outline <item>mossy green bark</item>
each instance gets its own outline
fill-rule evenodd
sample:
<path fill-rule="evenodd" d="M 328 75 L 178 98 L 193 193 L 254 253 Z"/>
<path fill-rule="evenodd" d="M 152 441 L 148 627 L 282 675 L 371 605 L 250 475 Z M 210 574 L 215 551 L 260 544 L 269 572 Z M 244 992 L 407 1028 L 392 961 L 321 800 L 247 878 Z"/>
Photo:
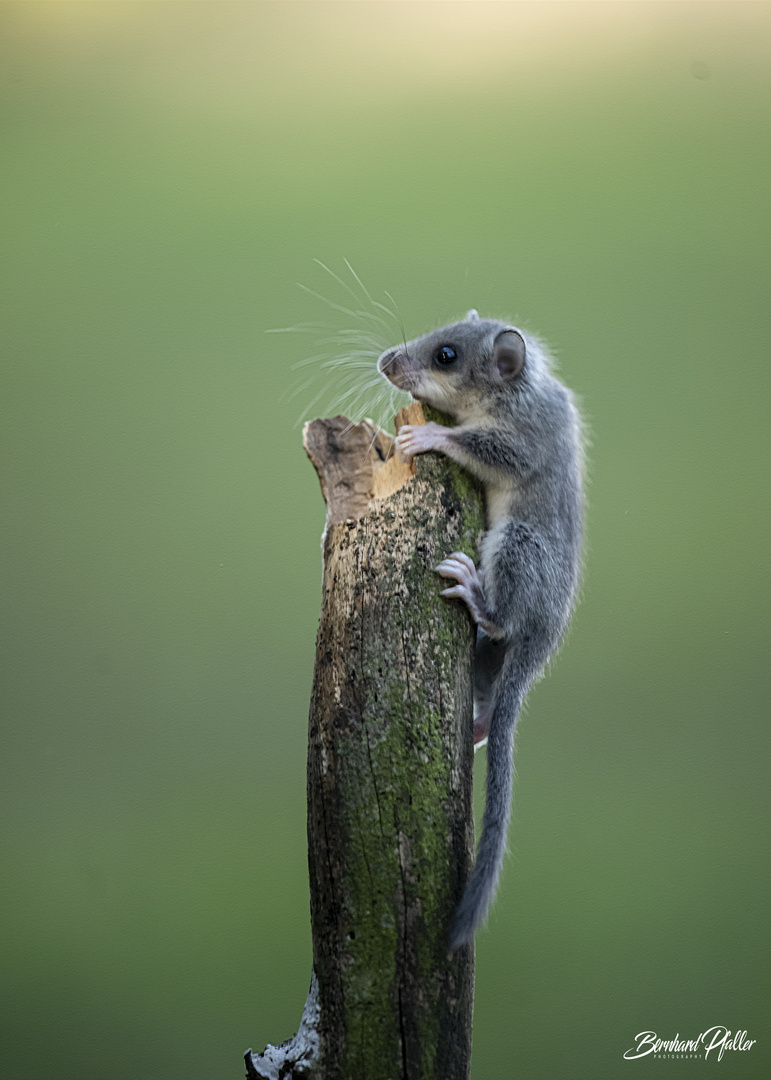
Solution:
<path fill-rule="evenodd" d="M 405 486 L 358 520 L 329 525 L 325 535 L 323 596 L 309 724 L 308 827 L 314 965 L 319 991 L 320 1077 L 356 1080 L 465 1079 L 469 1071 L 473 990 L 473 947 L 448 951 L 449 926 L 473 857 L 472 772 L 472 673 L 474 628 L 463 604 L 440 597 L 442 582 L 433 569 L 450 552 L 461 549 L 476 559 L 483 522 L 482 498 L 467 474 L 432 453 L 417 459 L 417 473 Z"/>

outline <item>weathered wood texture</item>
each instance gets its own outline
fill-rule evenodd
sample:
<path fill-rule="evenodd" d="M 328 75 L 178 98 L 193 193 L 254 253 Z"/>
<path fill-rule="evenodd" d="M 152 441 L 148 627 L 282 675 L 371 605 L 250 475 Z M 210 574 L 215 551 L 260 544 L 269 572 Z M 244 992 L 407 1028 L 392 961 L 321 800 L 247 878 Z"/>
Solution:
<path fill-rule="evenodd" d="M 423 455 L 412 468 L 394 460 L 389 435 L 336 418 L 307 425 L 304 444 L 319 474 L 329 511 L 324 539 L 323 594 L 309 722 L 308 781 L 308 833 L 314 972 L 317 990 L 312 989 L 317 1041 L 303 1071 L 281 1073 L 339 1080 L 465 1080 L 469 1073 L 473 992 L 473 946 L 450 953 L 447 932 L 473 857 L 472 772 L 472 670 L 474 629 L 464 606 L 439 597 L 441 582 L 432 569 L 450 551 L 464 550 L 474 557 L 483 522 L 482 500 L 469 476 L 436 454 Z"/>

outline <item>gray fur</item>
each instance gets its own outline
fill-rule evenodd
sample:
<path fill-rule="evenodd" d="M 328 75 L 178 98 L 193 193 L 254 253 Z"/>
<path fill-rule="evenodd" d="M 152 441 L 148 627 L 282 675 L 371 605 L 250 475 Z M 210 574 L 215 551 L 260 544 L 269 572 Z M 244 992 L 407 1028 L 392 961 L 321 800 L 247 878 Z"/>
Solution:
<path fill-rule="evenodd" d="M 377 368 L 396 385 L 452 417 L 458 426 L 446 429 L 434 424 L 402 427 L 396 442 L 406 457 L 432 449 L 446 454 L 484 482 L 488 528 L 482 543 L 479 572 L 464 555 L 450 555 L 437 569 L 443 576 L 455 578 L 459 584 L 443 592 L 466 602 L 478 625 L 475 671 L 475 721 L 482 729 L 489 723 L 486 805 L 476 863 L 455 916 L 450 938 L 453 949 L 469 942 L 484 919 L 496 889 L 505 850 L 513 783 L 513 746 L 516 723 L 525 695 L 558 645 L 567 627 L 578 585 L 583 514 L 581 424 L 570 392 L 554 377 L 545 351 L 536 339 L 503 322 L 482 319 L 472 310 L 465 319 L 383 353 Z"/>

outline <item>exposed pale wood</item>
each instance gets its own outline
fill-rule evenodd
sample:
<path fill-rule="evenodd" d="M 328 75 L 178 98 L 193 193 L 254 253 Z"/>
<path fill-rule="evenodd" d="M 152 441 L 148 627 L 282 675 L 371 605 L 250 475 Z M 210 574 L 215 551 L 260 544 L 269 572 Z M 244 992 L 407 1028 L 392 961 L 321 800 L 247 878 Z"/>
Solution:
<path fill-rule="evenodd" d="M 415 465 L 404 460 L 395 449 L 394 437 L 368 420 L 353 425 L 344 415 L 324 420 L 316 420 L 305 425 L 303 433 L 303 445 L 318 474 L 327 508 L 327 523 L 331 524 L 362 517 L 372 509 L 373 501 L 387 498 L 401 488 L 415 473 Z M 398 412 L 396 420 L 396 430 L 404 423 L 419 424 L 426 422 L 420 403 L 414 403 Z"/>

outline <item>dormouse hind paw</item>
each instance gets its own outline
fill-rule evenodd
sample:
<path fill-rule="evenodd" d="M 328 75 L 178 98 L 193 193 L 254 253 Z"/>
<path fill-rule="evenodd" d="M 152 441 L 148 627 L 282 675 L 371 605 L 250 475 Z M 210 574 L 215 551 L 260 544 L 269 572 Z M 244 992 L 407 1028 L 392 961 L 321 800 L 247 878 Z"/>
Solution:
<path fill-rule="evenodd" d="M 457 584 L 441 591 L 441 596 L 460 599 L 466 604 L 475 622 L 480 626 L 493 638 L 503 637 L 504 631 L 492 619 L 486 602 L 483 583 L 472 559 L 463 552 L 454 552 L 443 560 L 434 570 L 443 577 L 457 580 Z"/>

